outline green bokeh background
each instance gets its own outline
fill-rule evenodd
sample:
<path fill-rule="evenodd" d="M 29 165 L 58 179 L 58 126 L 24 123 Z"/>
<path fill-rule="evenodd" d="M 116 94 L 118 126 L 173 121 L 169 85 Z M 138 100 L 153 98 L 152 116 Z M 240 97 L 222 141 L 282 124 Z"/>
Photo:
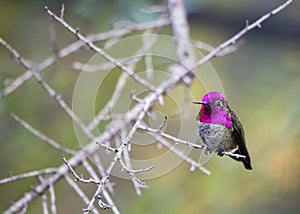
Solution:
<path fill-rule="evenodd" d="M 263 24 L 261 29 L 252 31 L 243 38 L 244 45 L 233 54 L 210 61 L 222 82 L 228 101 L 241 118 L 246 129 L 248 146 L 253 162 L 253 172 L 245 171 L 241 165 L 226 158 L 215 157 L 205 166 L 213 173 L 208 177 L 199 171 L 191 173 L 188 165 L 184 163 L 166 175 L 147 181 L 149 188 L 143 191 L 142 196 L 137 196 L 131 182 L 126 180 L 116 179 L 116 193 L 114 199 L 122 213 L 299 213 L 300 194 L 300 124 L 299 120 L 300 116 L 300 18 L 299 14 L 300 4 L 295 1 L 291 6 Z M 78 149 L 72 122 L 54 101 L 50 99 L 35 79 L 31 79 L 13 93 L 0 101 L 0 139 L 1 145 L 0 154 L 0 178 L 8 177 L 9 173 L 18 174 L 46 167 L 58 166 L 62 164 L 62 153 L 51 148 L 15 122 L 9 112 L 14 112 L 46 134 L 70 148 Z M 0 35 L 14 47 L 27 59 L 39 62 L 52 54 L 49 32 L 49 25 L 54 24 L 42 8 L 46 5 L 56 12 L 60 10 L 60 1 L 16 1 L 0 0 Z M 240 30 L 244 26 L 246 18 L 251 22 L 283 1 L 206 1 L 187 1 L 191 34 L 192 38 L 214 45 L 218 45 Z M 64 1 L 66 7 L 65 18 L 85 34 L 96 33 L 107 30 L 115 21 L 126 20 L 141 22 L 154 19 L 155 15 L 144 14 L 138 9 L 144 4 L 151 5 L 160 1 L 78 1 Z M 82 50 L 57 62 L 43 73 L 43 77 L 71 104 L 73 90 L 78 74 L 71 66 L 73 61 L 85 61 L 94 54 L 88 50 Z M 85 205 L 80 201 L 71 188 L 67 186 L 65 181 L 61 180 L 56 186 L 58 213 L 78 213 Z M 29 192 L 31 186 L 37 184 L 36 179 L 27 179 L 0 186 L 0 212 L 7 208 L 13 200 L 23 196 L 24 192 Z M 1 88 L 24 72 L 23 68 L 14 62 L 5 48 L 0 47 L 0 82 Z M 77 39 L 56 23 L 57 44 L 60 49 Z M 40 198 L 28 207 L 28 213 L 40 213 L 41 208 Z M 96 186 L 79 184 L 91 195 Z M 107 97 L 99 100 L 99 108 L 104 105 Z M 162 33 L 171 34 L 169 28 Z M 114 86 L 112 80 L 111 91 Z M 103 128 L 104 122 L 99 128 Z"/>

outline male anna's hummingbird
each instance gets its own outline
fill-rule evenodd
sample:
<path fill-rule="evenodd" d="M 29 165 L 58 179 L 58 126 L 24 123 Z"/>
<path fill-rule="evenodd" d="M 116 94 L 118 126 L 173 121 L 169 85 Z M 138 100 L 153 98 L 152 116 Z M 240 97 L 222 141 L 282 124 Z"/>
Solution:
<path fill-rule="evenodd" d="M 225 98 L 221 93 L 217 92 L 209 92 L 203 97 L 201 102 L 192 102 L 195 104 L 202 104 L 197 120 L 198 125 L 199 129 L 199 134 L 206 147 L 205 151 L 210 153 L 214 152 L 221 156 L 224 155 L 224 152 L 230 152 L 234 151 L 233 154 L 243 155 L 246 158 L 229 155 L 232 158 L 238 161 L 242 161 L 246 169 L 250 170 L 252 169 L 251 164 L 250 157 L 248 152 L 246 146 L 243 127 L 239 119 L 236 115 L 230 108 Z"/>

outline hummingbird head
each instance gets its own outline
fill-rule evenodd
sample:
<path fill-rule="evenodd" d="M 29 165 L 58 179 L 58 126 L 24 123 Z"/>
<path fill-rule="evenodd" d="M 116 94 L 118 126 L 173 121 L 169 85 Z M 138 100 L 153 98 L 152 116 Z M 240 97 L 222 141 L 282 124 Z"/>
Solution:
<path fill-rule="evenodd" d="M 198 116 L 198 120 L 201 122 L 205 123 L 220 124 L 225 125 L 229 128 L 233 127 L 232 126 L 231 117 L 228 109 L 228 105 L 224 95 L 218 92 L 209 92 L 203 97 L 201 102 L 197 101 L 192 103 L 196 104 L 200 104 L 202 105 Z"/>

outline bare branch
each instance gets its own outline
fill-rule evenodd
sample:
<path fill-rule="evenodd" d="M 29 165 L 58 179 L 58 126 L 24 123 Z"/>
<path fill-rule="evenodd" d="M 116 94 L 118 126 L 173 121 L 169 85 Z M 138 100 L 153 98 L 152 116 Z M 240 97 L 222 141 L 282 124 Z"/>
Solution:
<path fill-rule="evenodd" d="M 41 199 L 42 197 L 42 206 L 43 212 L 44 214 L 48 214 L 49 213 L 48 209 L 47 200 L 47 196 L 45 192 L 43 193 Z M 37 179 L 39 182 L 40 183 L 44 182 L 43 181 L 43 179 L 41 175 L 39 175 L 38 174 Z"/>
<path fill-rule="evenodd" d="M 208 175 L 210 175 L 210 171 L 205 168 L 201 163 L 195 161 L 189 157 L 180 150 L 176 148 L 173 144 L 169 143 L 166 139 L 162 138 L 154 133 L 149 133 L 160 143 L 166 147 L 172 152 L 179 157 L 184 161 L 190 164 L 191 166 L 191 170 L 192 172 L 194 168 L 197 168 L 204 173 Z"/>
<path fill-rule="evenodd" d="M 6 178 L 0 180 L 0 184 L 4 184 L 10 182 L 12 182 L 18 180 L 27 178 L 34 177 L 41 175 L 50 174 L 54 174 L 58 171 L 57 170 L 56 168 L 44 168 L 46 169 L 38 170 L 34 171 L 25 173 L 18 175 L 13 176 L 11 173 L 10 177 Z"/>
<path fill-rule="evenodd" d="M 167 122 L 167 118 L 168 120 L 167 115 L 164 115 L 164 119 L 162 124 L 159 126 L 158 130 L 161 131 L 162 131 L 162 130 L 165 126 Z"/>
<path fill-rule="evenodd" d="M 56 199 L 55 195 L 54 186 L 52 185 L 50 185 L 49 190 L 50 194 L 51 210 L 53 214 L 56 214 L 57 213 L 56 204 Z"/>
<path fill-rule="evenodd" d="M 233 44 L 232 44 L 228 46 L 222 50 L 218 52 L 215 56 L 217 57 L 221 57 L 225 56 L 234 52 L 239 48 L 246 42 L 240 40 Z M 213 51 L 216 48 L 210 45 L 200 41 L 195 41 L 195 40 L 191 42 L 197 47 L 197 48 L 202 49 L 209 52 Z"/>
<path fill-rule="evenodd" d="M 152 5 L 150 6 L 143 6 L 141 9 L 142 12 L 147 13 L 151 13 L 149 14 L 156 13 L 165 13 L 169 10 L 168 9 L 166 6 L 162 5 Z"/>
<path fill-rule="evenodd" d="M 60 19 L 62 19 L 63 21 L 64 17 L 65 7 L 63 3 L 61 8 L 60 15 Z"/>
<path fill-rule="evenodd" d="M 98 186 L 102 186 L 102 184 L 95 172 L 93 170 L 85 160 L 84 163 L 83 162 L 85 168 L 91 173 L 94 178 L 86 179 L 84 179 L 81 175 L 81 177 L 77 175 L 75 171 L 66 159 L 63 156 L 63 160 L 66 165 L 67 165 L 71 172 L 74 176 L 76 180 L 77 181 L 85 183 L 94 183 L 100 185 Z M 95 194 L 93 197 L 88 203 L 89 204 L 97 198 L 98 199 L 98 203 L 101 209 L 107 209 L 112 207 L 113 205 L 113 203 L 111 199 L 110 201 L 112 204 L 112 206 L 105 203 L 98 197 Z M 92 204 L 86 209 L 84 209 L 84 212 L 87 213 L 93 209 L 93 204 Z M 110 200 L 110 197 L 106 191 L 107 190 L 103 190 L 105 196 L 106 195 Z M 119 212 L 115 206 L 114 209 L 114 213 L 119 213 Z"/>
<path fill-rule="evenodd" d="M 103 188 L 103 195 L 108 203 L 109 204 L 108 206 L 112 209 L 113 213 L 118 214 L 120 213 L 118 209 L 114 203 L 113 200 L 110 195 L 107 191 L 106 189 L 113 193 L 113 184 L 108 180 L 107 179 L 105 186 L 105 188 Z M 96 180 L 100 180 L 100 179 L 94 170 L 87 161 L 83 161 L 83 165 L 84 167 L 88 172 L 92 178 Z M 97 163 L 97 167 L 100 167 L 102 164 L 99 158 L 96 163 Z M 103 170 L 102 169 L 100 173 L 103 177 L 104 175 Z M 87 202 L 86 204 L 88 204 Z"/>
<path fill-rule="evenodd" d="M 66 174 L 65 177 L 65 179 L 69 185 L 73 188 L 79 197 L 83 200 L 85 204 L 88 204 L 89 200 L 88 198 L 78 185 L 75 183 L 73 179 L 72 180 L 68 174 Z M 95 207 L 93 206 L 92 205 L 91 210 L 92 212 L 96 214 L 100 214 L 99 213 Z"/>
<path fill-rule="evenodd" d="M 82 175 L 80 176 L 79 177 L 73 168 L 70 164 L 66 159 L 64 156 L 63 158 L 62 158 L 64 162 L 67 166 L 75 178 L 75 180 L 81 182 L 86 183 L 90 183 L 101 184 L 101 181 L 98 181 L 92 178 L 86 179 L 83 178 Z"/>
<path fill-rule="evenodd" d="M 121 158 L 120 161 L 120 162 L 124 170 L 130 174 L 131 173 L 136 173 L 134 174 L 146 172 L 152 170 L 155 166 L 156 165 L 152 165 L 148 167 L 144 167 L 140 169 L 135 169 L 137 170 L 132 169 L 125 164 Z"/>
<path fill-rule="evenodd" d="M 48 214 L 49 213 L 47 205 L 47 196 L 44 192 L 44 195 L 43 193 L 41 197 L 42 199 L 42 206 L 43 212 L 44 214 Z"/>
<path fill-rule="evenodd" d="M 147 132 L 148 132 L 164 137 L 173 141 L 176 143 L 178 143 L 186 145 L 192 148 L 199 149 L 204 149 L 205 147 L 204 145 L 200 145 L 192 143 L 188 141 L 182 140 L 173 136 L 170 135 L 163 132 L 159 129 L 155 129 L 148 127 L 147 127 L 143 125 L 139 125 L 139 127 L 138 128 Z"/>
<path fill-rule="evenodd" d="M 125 163 L 123 161 L 121 157 L 119 160 L 119 161 L 122 167 L 122 172 L 125 168 L 125 170 L 130 176 L 134 186 L 137 195 L 141 195 L 142 193 L 141 188 L 143 188 L 146 186 L 144 185 L 140 185 L 141 182 L 137 182 L 140 180 L 135 178 L 137 177 L 136 176 L 134 172 L 130 173 L 126 169 L 130 170 L 132 168 L 131 164 L 129 151 L 131 150 L 130 147 L 131 144 L 129 144 L 124 150 L 123 152 Z M 127 134 L 126 130 L 122 130 L 120 134 L 120 137 L 118 136 L 115 137 L 115 142 L 116 146 L 120 147 L 122 143 L 121 140 L 121 138 L 125 138 L 126 134 Z M 126 165 L 127 163 L 127 167 Z"/>
<path fill-rule="evenodd" d="M 82 121 L 72 110 L 61 97 L 47 82 L 43 80 L 42 76 L 38 73 L 36 72 L 34 68 L 30 66 L 30 65 L 15 49 L 10 46 L 7 42 L 0 38 L 0 43 L 3 44 L 12 55 L 15 60 L 21 65 L 27 69 L 32 72 L 33 76 L 37 79 L 38 83 L 41 84 L 51 98 L 53 98 L 61 107 L 78 125 L 87 136 L 92 140 L 93 136 L 86 128 L 83 122 Z"/>
<path fill-rule="evenodd" d="M 48 214 L 49 213 L 47 205 L 47 196 L 44 192 L 44 195 L 43 193 L 41 197 L 42 199 L 42 206 L 43 212 L 44 214 Z"/>
<path fill-rule="evenodd" d="M 239 158 L 246 158 L 246 156 L 244 155 L 242 155 L 234 153 L 235 152 L 239 149 L 238 145 L 237 147 L 233 149 L 233 150 L 228 152 L 224 151 L 221 153 L 223 154 L 234 157 Z"/>
<path fill-rule="evenodd" d="M 30 131 L 33 134 L 42 140 L 46 142 L 52 146 L 53 147 L 68 154 L 73 154 L 73 156 L 76 152 L 76 151 L 63 146 L 62 146 L 54 140 L 42 133 L 36 129 L 34 128 L 26 122 L 17 116 L 16 114 L 12 113 L 11 112 L 12 117 L 26 129 Z"/>
<path fill-rule="evenodd" d="M 103 41 L 113 37 L 121 37 L 135 31 L 142 31 L 144 30 L 163 27 L 169 24 L 169 20 L 161 18 L 157 20 L 139 24 L 133 23 L 130 28 L 119 28 L 111 30 L 106 32 L 88 36 L 87 39 L 92 42 Z M 40 73 L 55 63 L 59 59 L 63 58 L 77 51 L 86 45 L 83 42 L 79 40 L 67 46 L 59 51 L 53 55 L 47 58 L 42 62 L 36 66 L 36 72 Z M 29 70 L 17 78 L 1 91 L 0 98 L 4 97 L 8 95 L 14 91 L 32 77 L 33 73 Z M 2 39 L 0 38 L 0 44 Z"/>
<path fill-rule="evenodd" d="M 94 43 L 90 41 L 79 32 L 79 30 L 72 27 L 66 22 L 62 19 L 61 19 L 57 16 L 50 10 L 46 6 L 45 8 L 46 12 L 57 21 L 64 26 L 67 30 L 73 34 L 79 39 L 85 43 L 91 50 L 93 50 L 112 63 L 121 69 L 129 75 L 137 82 L 155 92 L 156 88 L 156 87 L 151 84 L 144 79 L 135 74 L 133 70 L 130 68 L 123 65 L 123 64 L 106 53 L 100 48 L 95 45 L 94 44 Z"/>
<path fill-rule="evenodd" d="M 121 146 L 119 147 L 117 152 L 113 159 L 110 163 L 107 169 L 104 178 L 103 176 L 99 184 L 98 188 L 95 193 L 94 196 L 88 205 L 86 209 L 87 211 L 90 210 L 90 206 L 92 206 L 94 202 L 94 200 L 93 199 L 97 197 L 95 196 L 101 195 L 101 194 L 103 187 L 103 186 L 108 179 L 110 175 L 112 170 L 119 159 L 120 159 L 123 152 L 126 147 L 128 146 L 129 142 L 133 136 L 141 122 L 141 121 L 150 107 L 152 103 L 151 99 L 146 102 L 142 104 L 145 104 L 141 107 L 143 107 L 139 113 L 139 114 L 134 125 L 131 129 L 128 135 L 123 141 Z"/>
<path fill-rule="evenodd" d="M 98 206 L 102 209 L 104 210 L 112 208 L 111 207 L 111 206 L 105 203 L 101 200 L 101 196 L 99 195 L 95 198 L 98 199 Z M 90 211 L 87 209 L 83 209 L 84 213 L 86 213 Z"/>
<path fill-rule="evenodd" d="M 138 62 L 139 62 L 143 55 L 144 55 L 149 52 L 152 46 L 154 45 L 155 39 L 151 39 L 147 44 L 145 42 L 144 44 L 137 52 L 127 63 L 133 70 L 135 66 Z M 92 130 L 98 125 L 100 121 L 104 119 L 107 113 L 111 110 L 114 105 L 113 99 L 110 99 L 105 106 L 97 115 L 87 126 L 88 130 Z M 118 99 L 120 95 L 123 88 L 124 88 L 125 84 L 124 84 L 127 78 L 127 73 L 123 73 L 119 78 L 117 83 L 115 87 L 114 93 L 112 97 L 114 97 L 114 99 Z"/>
<path fill-rule="evenodd" d="M 20 54 L 2 38 L 0 36 L 0 44 L 2 44 L 11 54 L 15 61 L 19 64 L 23 66 L 27 69 L 30 69 L 31 71 L 31 65 L 23 58 L 22 58 Z"/>
<path fill-rule="evenodd" d="M 186 67 L 192 66 L 195 63 L 193 50 L 191 46 L 190 47 L 189 27 L 186 14 L 184 5 L 183 0 L 168 0 L 168 8 L 170 12 L 170 19 L 173 31 L 174 37 L 178 39 L 177 41 L 176 39 L 177 51 L 178 65 L 180 69 L 186 70 L 185 66 Z M 194 77 L 194 75 L 191 70 L 184 76 L 182 80 L 186 85 L 190 85 L 191 84 Z"/>
<path fill-rule="evenodd" d="M 92 130 L 99 124 L 101 120 L 105 119 L 105 118 L 109 112 L 115 104 L 113 100 L 114 99 L 110 99 L 104 107 L 88 125 L 87 128 L 88 130 Z M 128 76 L 126 73 L 122 73 L 118 80 L 118 81 L 115 87 L 114 94 L 112 97 L 115 97 L 115 99 L 118 99 L 120 95 L 125 84 L 124 84 Z"/>
<path fill-rule="evenodd" d="M 272 10 L 272 11 L 264 15 L 260 18 L 251 24 L 250 24 L 247 22 L 245 27 L 239 32 L 237 33 L 232 37 L 224 42 L 204 57 L 199 60 L 193 67 L 192 70 L 203 64 L 209 60 L 214 57 L 224 49 L 232 44 L 234 44 L 243 36 L 248 32 L 255 28 L 260 28 L 262 23 L 268 19 L 272 16 L 278 13 L 288 6 L 288 5 L 292 3 L 293 0 L 287 0 L 286 2 Z"/>
<path fill-rule="evenodd" d="M 134 94 L 134 91 L 131 91 L 130 94 L 130 99 L 138 103 L 142 103 L 144 101 L 138 97 Z"/>
<path fill-rule="evenodd" d="M 110 62 L 107 62 L 99 64 L 88 64 L 79 62 L 75 62 L 74 61 L 73 66 L 74 69 L 86 72 L 96 72 L 103 71 L 111 69 L 113 69 L 115 65 Z M 117 59 L 122 61 L 125 59 Z"/>
<path fill-rule="evenodd" d="M 142 193 L 141 188 L 147 188 L 147 185 L 139 179 L 136 176 L 134 170 L 130 169 L 133 167 L 131 165 L 129 152 L 127 147 L 126 147 L 123 152 L 124 156 L 125 164 L 122 159 L 121 157 L 119 160 L 123 168 L 131 177 L 133 183 L 137 194 L 138 195 L 140 196 Z"/>
<path fill-rule="evenodd" d="M 98 171 L 102 177 L 105 175 L 104 167 L 103 166 L 98 155 L 94 155 L 93 158 L 93 159 L 95 162 L 96 166 L 98 170 Z M 115 195 L 114 188 L 113 189 L 114 184 L 113 183 L 109 181 L 110 182 L 107 182 L 105 187 L 107 188 L 110 193 L 114 196 Z"/>
<path fill-rule="evenodd" d="M 115 152 L 117 152 L 117 148 L 110 147 L 108 143 L 100 143 L 100 142 L 96 140 L 97 141 L 94 140 L 96 144 L 108 151 Z"/>

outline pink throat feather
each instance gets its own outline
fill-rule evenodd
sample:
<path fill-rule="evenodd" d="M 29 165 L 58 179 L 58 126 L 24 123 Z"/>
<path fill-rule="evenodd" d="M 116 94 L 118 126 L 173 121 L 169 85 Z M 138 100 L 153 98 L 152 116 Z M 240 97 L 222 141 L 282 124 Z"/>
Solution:
<path fill-rule="evenodd" d="M 227 110 L 225 109 L 219 108 L 214 106 L 202 105 L 201 108 L 199 115 L 199 118 L 200 122 L 206 123 L 219 124 L 225 125 L 229 128 L 232 128 L 232 125 L 231 118 Z"/>

